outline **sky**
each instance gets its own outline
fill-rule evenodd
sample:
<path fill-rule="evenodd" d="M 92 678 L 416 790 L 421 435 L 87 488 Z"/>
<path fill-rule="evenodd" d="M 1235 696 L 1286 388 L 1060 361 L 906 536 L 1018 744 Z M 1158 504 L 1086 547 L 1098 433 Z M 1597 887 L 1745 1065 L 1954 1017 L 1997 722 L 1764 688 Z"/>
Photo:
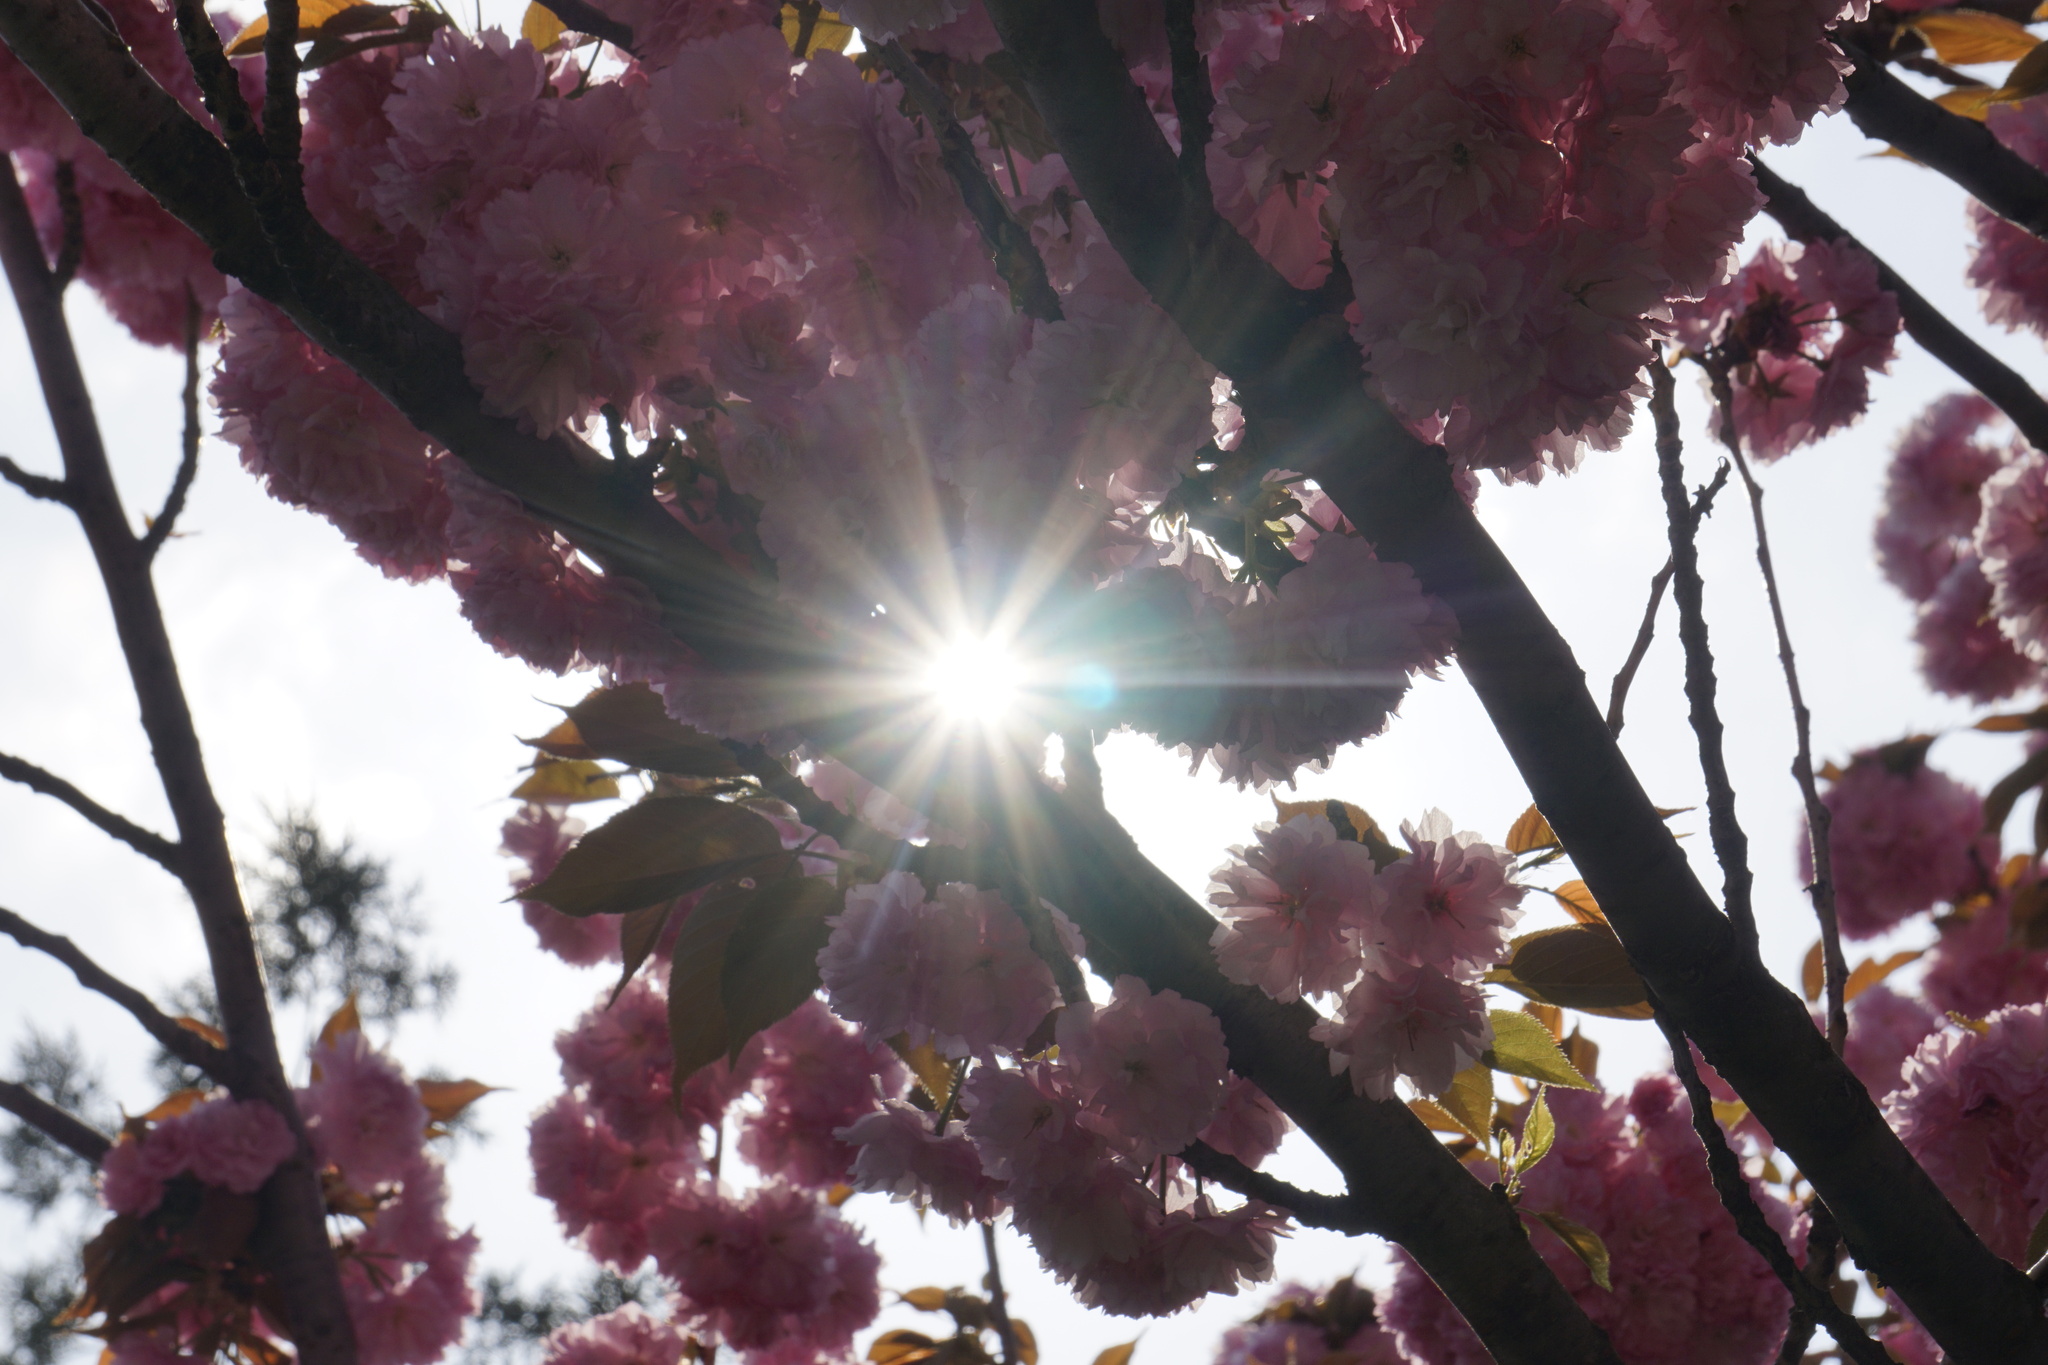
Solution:
<path fill-rule="evenodd" d="M 445 584 L 408 587 L 382 579 L 323 521 L 272 502 L 212 439 L 179 532 L 159 558 L 158 582 L 214 782 L 240 855 L 257 855 L 273 813 L 300 806 L 390 865 L 426 919 L 425 951 L 461 973 L 451 1008 L 407 1021 L 388 1042 L 405 1063 L 504 1086 L 476 1106 L 485 1136 L 452 1152 L 453 1217 L 481 1233 L 483 1268 L 580 1279 L 590 1262 L 564 1243 L 529 1183 L 523 1125 L 560 1088 L 551 1039 L 593 1001 L 605 973 L 572 969 L 539 951 L 507 894 L 497 834 L 527 752 L 520 744 L 592 685 L 500 658 L 468 631 Z M 1954 731 L 1982 713 L 1927 693 L 1912 662 L 1910 606 L 1877 575 L 1869 540 L 1892 439 L 1924 404 L 1962 386 L 1906 340 L 1864 423 L 1762 471 L 1779 570 L 1821 759 L 1914 733 L 1944 732 L 1931 761 L 1983 784 L 2018 762 L 2017 738 Z M 0 485 L 0 748 L 58 771 L 102 802 L 156 828 L 169 828 L 88 553 L 67 515 Z M 1600 701 L 1632 640 L 1667 543 L 1646 419 L 1620 451 L 1591 455 L 1577 475 L 1482 493 L 1478 511 L 1574 648 Z M 1793 731 L 1739 488 L 1700 530 L 1701 559 L 1739 813 L 1750 837 L 1766 963 L 1789 981 L 1816 934 L 1794 863 L 1800 799 L 1789 775 Z M 169 877 L 54 803 L 0 787 L 0 905 L 74 938 L 106 967 L 160 998 L 201 969 L 204 957 L 190 908 Z M 2048 366 L 2038 342 L 1986 327 L 1962 278 L 1969 238 L 1961 194 L 1933 172 L 1887 157 L 1836 116 L 1767 158 L 1974 335 L 2039 385 Z M 1355 801 L 1390 828 L 1434 808 L 1498 841 L 1530 798 L 1456 667 L 1418 685 L 1389 729 L 1281 796 Z M 1150 856 L 1192 893 L 1272 809 L 1270 797 L 1223 787 L 1140 737 L 1121 734 L 1102 746 L 1107 800 Z M 79 290 L 70 312 L 131 516 L 160 503 L 177 459 L 180 357 L 137 347 Z M 1221 1328 L 1255 1310 L 1263 1295 L 1214 1300 L 1172 1320 L 1133 1324 L 1078 1309 L 1007 1230 L 1001 1244 L 1014 1313 L 1032 1322 L 1050 1365 L 1090 1361 L 1099 1349 L 1140 1336 L 1137 1365 L 1206 1359 Z M 0 943 L 0 1059 L 28 1028 L 78 1033 L 131 1113 L 153 1105 L 146 1040 L 120 1011 L 78 989 L 55 964 Z M 1669 602 L 1632 694 L 1621 745 L 1658 805 L 1697 806 L 1702 794 Z M 981 1275 L 979 1239 L 866 1195 L 848 1204 L 883 1249 L 885 1288 L 971 1283 Z M 55 451 L 14 312 L 0 305 L 0 449 L 31 469 L 56 472 Z M 1282 1245 L 1279 1277 L 1320 1284 L 1357 1269 L 1383 1282 L 1386 1250 L 1371 1239 L 1303 1231 Z M 1589 1020 L 1610 1089 L 1665 1061 L 1651 1025 Z M 1689 482 L 1712 475 L 1703 392 L 1680 375 Z M 1285 1177 L 1331 1190 L 1334 1173 L 1297 1135 L 1271 1167 Z M 58 1235 L 0 1206 L 0 1267 Z M 1701 812 L 1673 820 L 1707 887 L 1719 890 Z M 299 1066 L 319 1016 L 286 1010 L 279 1028 L 288 1063 Z M 934 1319 L 896 1307 L 877 1326 L 933 1326 Z M 1532 901 L 1527 928 L 1560 918 Z"/>

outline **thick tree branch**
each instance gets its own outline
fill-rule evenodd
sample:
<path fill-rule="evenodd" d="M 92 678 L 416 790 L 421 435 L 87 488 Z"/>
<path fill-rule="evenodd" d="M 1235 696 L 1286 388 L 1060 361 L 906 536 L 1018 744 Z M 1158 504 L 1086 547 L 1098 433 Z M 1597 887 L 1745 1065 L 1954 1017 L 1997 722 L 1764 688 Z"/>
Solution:
<path fill-rule="evenodd" d="M 1334 1196 L 1303 1189 L 1246 1165 L 1239 1159 L 1198 1142 L 1178 1154 L 1178 1158 L 1199 1175 L 1246 1197 L 1288 1211 L 1300 1224 L 1355 1234 L 1370 1231 L 1369 1221 L 1363 1217 L 1357 1201 L 1348 1196 Z"/>
<path fill-rule="evenodd" d="M 1460 669 L 1479 695 L 1534 796 L 1657 995 L 1830 1205 L 1859 1261 L 1901 1296 L 1960 1365 L 2048 1362 L 2048 1332 L 2033 1285 L 1983 1246 L 1883 1121 L 1867 1093 L 1812 1027 L 1802 1002 L 1743 951 L 1613 741 L 1572 654 L 1505 558 L 1456 493 L 1444 456 L 1423 446 L 1363 392 L 1356 348 L 1344 359 L 1342 318 L 1321 317 L 1239 238 L 1234 245 L 1182 202 L 1174 156 L 1084 0 L 990 0 L 989 8 L 1082 192 L 1122 256 L 1208 360 L 1236 380 L 1249 414 L 1301 453 L 1288 461 L 1317 479 L 1385 559 L 1411 564 L 1423 585 L 1457 613 Z"/>
<path fill-rule="evenodd" d="M 1212 115 L 1215 102 L 1207 58 L 1198 48 L 1194 0 L 1165 0 L 1165 23 L 1171 59 L 1173 103 L 1179 126 L 1179 167 L 1190 199 L 1201 204 L 1213 203 L 1206 156 L 1212 133 Z"/>
<path fill-rule="evenodd" d="M 155 861 L 175 876 L 181 876 L 181 851 L 175 843 L 98 804 L 70 783 L 40 767 L 8 754 L 0 753 L 0 778 L 21 784 L 40 794 L 49 796 L 70 807 L 98 829 Z"/>
<path fill-rule="evenodd" d="M 1844 48 L 1854 65 L 1845 79 L 1848 95 L 1845 112 L 1866 136 L 1887 143 L 1955 182 L 1994 212 L 2037 236 L 2048 235 L 2048 177 L 1999 141 L 1985 124 L 1951 112 L 1916 92 L 1888 70 L 1882 62 L 1851 42 Z"/>
<path fill-rule="evenodd" d="M 1660 1010 L 1655 1018 L 1672 1051 L 1674 1067 L 1687 1093 L 1694 1130 L 1701 1140 L 1712 1183 L 1741 1236 L 1761 1255 L 1804 1314 L 1831 1334 L 1846 1356 L 1860 1365 L 1892 1365 L 1890 1354 L 1865 1334 L 1860 1323 L 1803 1274 L 1777 1232 L 1768 1224 L 1714 1115 L 1711 1095 L 1699 1076 L 1686 1035 Z"/>
<path fill-rule="evenodd" d="M 1827 1035 L 1831 1046 L 1839 1055 L 1845 1048 L 1848 1026 L 1845 995 L 1848 970 L 1839 935 L 1830 837 L 1832 814 L 1819 796 L 1812 759 L 1810 713 L 1805 703 L 1773 562 L 1763 510 L 1763 492 L 1745 458 L 1735 420 L 1732 394 L 1726 366 L 1707 364 L 1718 416 L 1718 432 L 1747 490 L 1756 540 L 1756 557 L 1764 581 L 1795 728 L 1795 752 L 1792 769 L 1807 815 L 1812 874 L 1809 893 L 1821 930 L 1827 1007 Z"/>
<path fill-rule="evenodd" d="M 1722 724 L 1717 707 L 1717 681 L 1703 608 L 1703 582 L 1699 573 L 1695 533 L 1697 526 L 1685 493 L 1679 424 L 1675 409 L 1673 379 L 1662 359 L 1653 359 L 1649 368 L 1657 452 L 1674 572 L 1672 588 L 1680 619 L 1679 631 L 1685 662 L 1685 689 L 1706 787 L 1711 842 L 1723 873 L 1726 911 L 1742 951 L 1754 958 L 1758 948 L 1751 894 L 1753 875 L 1747 861 L 1748 843 L 1737 816 L 1734 792 L 1725 761 Z"/>
<path fill-rule="evenodd" d="M 2004 412 L 2035 447 L 2048 452 L 2048 403 L 2016 372 L 1974 341 L 1865 246 L 1817 207 L 1801 189 L 1783 180 L 1752 154 L 1751 163 L 1758 184 L 1767 197 L 1765 209 L 1794 241 L 1851 242 L 1876 262 L 1880 286 L 1896 296 L 1906 332 L 1927 351 Z"/>
<path fill-rule="evenodd" d="M 67 967 L 82 985 L 123 1007 L 166 1051 L 228 1086 L 247 1083 L 237 1058 L 185 1028 L 156 1007 L 144 994 L 100 967 L 68 938 L 45 931 L 12 912 L 0 907 L 0 934 L 6 934 L 25 948 L 46 954 Z"/>
<path fill-rule="evenodd" d="M 25 470 L 9 457 L 0 454 L 0 476 L 32 497 L 67 505 L 72 501 L 69 489 L 63 481 Z"/>
<path fill-rule="evenodd" d="M 0 1081 L 0 1109 L 8 1112 L 94 1166 L 98 1166 L 112 1145 L 111 1141 L 89 1125 L 57 1106 L 46 1101 L 24 1086 L 14 1082 Z"/>
<path fill-rule="evenodd" d="M 1009 289 L 1012 305 L 1028 316 L 1048 322 L 1063 318 L 1059 298 L 1049 281 L 1044 263 L 1026 228 L 1014 215 L 984 168 L 970 134 L 960 125 L 945 95 L 897 40 L 872 49 L 883 66 L 897 79 L 932 130 L 940 148 L 942 160 L 978 230 L 996 268 Z"/>

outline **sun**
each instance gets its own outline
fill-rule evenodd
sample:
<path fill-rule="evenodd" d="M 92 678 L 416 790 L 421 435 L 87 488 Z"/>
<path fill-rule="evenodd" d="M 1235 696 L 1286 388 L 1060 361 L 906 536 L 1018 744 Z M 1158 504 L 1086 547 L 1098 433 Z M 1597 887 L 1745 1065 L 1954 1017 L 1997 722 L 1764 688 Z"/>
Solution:
<path fill-rule="evenodd" d="M 922 686 L 938 709 L 956 723 L 992 723 L 1004 717 L 1015 706 L 1021 690 L 1023 663 L 1002 641 L 986 637 L 959 637 L 941 646 L 923 670 Z"/>

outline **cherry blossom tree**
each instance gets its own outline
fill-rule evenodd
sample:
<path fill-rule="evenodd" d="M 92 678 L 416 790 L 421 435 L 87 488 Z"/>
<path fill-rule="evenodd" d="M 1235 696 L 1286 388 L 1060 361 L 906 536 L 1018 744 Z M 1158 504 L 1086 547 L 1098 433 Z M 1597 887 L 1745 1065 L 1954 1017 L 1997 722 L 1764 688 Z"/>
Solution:
<path fill-rule="evenodd" d="M 2048 1246 L 2043 849 L 2005 856 L 2006 818 L 2048 775 L 2040 746 L 1986 793 L 1931 768 L 1925 735 L 1817 765 L 1755 470 L 1858 420 L 1905 330 L 1962 384 L 1900 437 L 1876 543 L 1888 576 L 1915 601 L 1927 682 L 1985 705 L 2037 687 L 2048 641 L 2048 406 L 1762 159 L 1830 110 L 1975 196 L 1972 277 L 1994 322 L 2048 331 L 2048 68 L 2028 10 L 1786 0 L 1729 8 L 1659 0 L 845 0 L 545 0 L 512 37 L 431 6 L 275 0 L 247 28 L 190 0 L 0 0 L 0 249 L 60 440 L 61 477 L 0 465 L 19 491 L 70 509 L 93 544 L 177 832 L 151 833 L 27 761 L 0 755 L 0 774 L 61 801 L 177 878 L 205 928 L 219 1023 L 175 1018 L 12 910 L 0 928 L 120 1003 L 205 1081 L 105 1133 L 13 1081 L 0 1104 L 96 1166 L 107 1212 L 68 1320 L 104 1336 L 113 1360 L 428 1365 L 459 1339 L 477 1292 L 430 1137 L 476 1087 L 415 1082 L 338 1011 L 293 1085 L 272 1029 L 259 952 L 150 579 L 198 458 L 204 348 L 221 432 L 274 497 L 327 518 L 387 577 L 447 580 L 479 636 L 542 671 L 596 671 L 601 685 L 540 737 L 504 841 L 541 947 L 618 979 L 558 1040 L 564 1090 L 532 1120 L 533 1178 L 569 1237 L 620 1278 L 653 1266 L 664 1295 L 554 1330 L 548 1359 L 569 1364 L 844 1360 L 881 1307 L 880 1257 L 843 1205 L 883 1194 L 984 1232 L 992 1255 L 983 1292 L 912 1291 L 952 1334 L 884 1333 L 870 1360 L 1036 1360 L 1003 1295 L 992 1226 L 1006 1217 L 1083 1304 L 1145 1318 L 1270 1280 L 1276 1238 L 1296 1224 L 1378 1235 L 1402 1248 L 1391 1290 L 1289 1285 L 1220 1348 L 1229 1361 L 1796 1362 L 1824 1331 L 1843 1360 L 2048 1361 L 2038 1273 Z M 1116 728 L 1149 734 L 1216 780 L 1267 791 L 1385 729 L 1411 681 L 1457 661 L 1536 799 L 1497 839 L 1429 809 L 1384 826 L 1356 805 L 1288 805 L 1220 859 L 1206 906 L 1148 863 L 1105 805 L 1095 743 Z M 1695 534 L 1732 476 L 1747 497 L 1788 687 L 1818 937 L 1802 999 L 1760 961 L 1747 834 L 1735 814 Z M 1671 550 L 1604 715 L 1565 643 L 1471 511 L 1482 482 L 1559 479 L 1611 450 L 1648 408 Z M 143 342 L 185 348 L 188 436 L 168 502 L 137 535 L 114 487 L 61 300 L 77 279 Z M 1614 741 L 1664 594 L 1674 597 L 1721 894 L 1703 887 Z M 1570 1011 L 1655 1022 L 1673 1067 L 1610 1095 Z M 1849 966 L 1845 945 L 1925 916 L 1938 933 L 1915 992 L 1882 986 L 1899 956 Z M 1704 379 L 1719 470 L 1690 487 L 1674 372 Z M 1261 1169 L 1291 1124 L 1331 1158 L 1344 1191 L 1305 1191 Z M 572 808 L 628 789 L 635 802 L 588 830 Z M 2048 711 L 1986 717 L 1992 732 L 2048 730 Z M 1760 210 L 1787 240 L 1737 251 Z M 1996 87 L 1955 68 L 2012 62 Z M 1515 934 L 1533 905 L 1568 921 Z M 1894 67 L 1951 87 L 1930 100 Z"/>

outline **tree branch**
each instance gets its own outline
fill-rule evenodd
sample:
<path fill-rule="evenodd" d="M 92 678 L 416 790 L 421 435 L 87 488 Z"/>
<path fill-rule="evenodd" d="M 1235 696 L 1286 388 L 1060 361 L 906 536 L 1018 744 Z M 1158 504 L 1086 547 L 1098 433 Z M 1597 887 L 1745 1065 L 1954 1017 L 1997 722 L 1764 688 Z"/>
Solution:
<path fill-rule="evenodd" d="M 1849 242 L 1875 261 L 1880 285 L 1897 299 L 1906 332 L 1924 349 L 2004 412 L 2035 447 L 2048 452 L 2048 403 L 2019 374 L 1975 342 L 1863 244 L 1817 207 L 1801 189 L 1783 180 L 1752 154 L 1750 161 L 1758 184 L 1766 196 L 1765 210 L 1796 242 Z"/>
<path fill-rule="evenodd" d="M 543 7 L 549 10 L 570 30 L 596 37 L 631 55 L 636 55 L 634 48 L 635 34 L 631 26 L 610 17 L 586 0 L 542 0 Z"/>
<path fill-rule="evenodd" d="M 172 485 L 161 510 L 141 539 L 140 548 L 145 558 L 152 558 L 171 535 L 196 475 L 202 435 L 200 408 L 200 314 L 197 302 L 188 292 L 186 327 L 186 377 L 182 395 L 184 423 L 181 457 Z"/>
<path fill-rule="evenodd" d="M 98 1166 L 112 1145 L 110 1140 L 89 1125 L 59 1107 L 48 1102 L 21 1084 L 0 1080 L 0 1107 L 94 1166 Z"/>
<path fill-rule="evenodd" d="M 1951 112 L 1919 94 L 1890 72 L 1881 61 L 1851 42 L 1843 45 L 1854 66 L 1845 79 L 1847 91 L 1846 113 L 1865 136 L 1887 143 L 1955 182 L 1994 212 L 2037 236 L 2048 235 L 2048 176 L 1998 141 L 1987 125 Z"/>
<path fill-rule="evenodd" d="M 1753 875 L 1747 861 L 1747 839 L 1737 817 L 1734 792 L 1725 761 L 1722 724 L 1717 707 L 1717 681 L 1703 608 L 1703 583 L 1699 573 L 1695 534 L 1697 526 L 1685 494 L 1679 422 L 1675 410 L 1673 378 L 1663 359 L 1654 357 L 1649 367 L 1657 453 L 1674 570 L 1673 593 L 1680 615 L 1679 632 L 1685 660 L 1685 688 L 1706 787 L 1711 841 L 1724 877 L 1724 902 L 1741 950 L 1753 958 L 1757 951 L 1757 932 L 1751 898 Z"/>
<path fill-rule="evenodd" d="M 1016 218 L 983 167 L 972 138 L 957 120 L 945 95 L 895 39 L 872 49 L 883 66 L 897 79 L 933 131 L 940 147 L 942 163 L 952 178 L 998 272 L 1009 288 L 1012 305 L 1028 316 L 1051 323 L 1064 317 L 1057 292 L 1051 286 L 1042 258 L 1024 225 Z"/>
<path fill-rule="evenodd" d="M 21 784 L 42 795 L 51 797 L 70 807 L 98 829 L 148 857 L 176 876 L 182 877 L 181 852 L 177 844 L 128 820 L 93 801 L 72 784 L 40 767 L 8 754 L 0 753 L 0 778 Z"/>
<path fill-rule="evenodd" d="M 0 907 L 0 931 L 28 949 L 46 954 L 66 966 L 83 986 L 113 1001 L 132 1015 L 155 1040 L 176 1057 L 231 1087 L 244 1080 L 237 1058 L 185 1028 L 156 1007 L 144 994 L 101 968 L 69 939 L 43 930 L 10 911 Z"/>
<path fill-rule="evenodd" d="M 2033 1284 L 1985 1247 L 1886 1125 L 1867 1093 L 1812 1027 L 1803 1003 L 1744 952 L 1615 744 L 1567 645 L 1456 492 L 1443 454 L 1422 445 L 1363 391 L 1360 359 L 1339 318 L 1320 315 L 1243 242 L 1218 233 L 1196 205 L 1185 213 L 1172 151 L 1085 0 L 989 0 L 988 7 L 1080 189 L 1122 257 L 1208 360 L 1236 381 L 1249 418 L 1292 451 L 1287 464 L 1314 477 L 1386 560 L 1411 564 L 1424 588 L 1452 607 L 1459 624 L 1459 662 L 1545 814 L 1620 935 L 1633 963 L 1834 1211 L 1860 1263 L 1883 1278 L 1958 1362 L 2048 1362 L 2048 1331 Z"/>
<path fill-rule="evenodd" d="M 1243 1196 L 1285 1210 L 1303 1225 L 1328 1229 L 1355 1235 L 1370 1230 L 1369 1221 L 1363 1217 L 1358 1201 L 1349 1196 L 1334 1196 L 1307 1190 L 1250 1167 L 1237 1158 L 1198 1141 L 1178 1154 L 1178 1159 L 1206 1180 L 1213 1181 Z"/>
<path fill-rule="evenodd" d="M 1617 738 L 1623 727 L 1623 711 L 1628 691 L 1653 639 L 1657 612 L 1674 570 L 1672 559 L 1667 554 L 1667 561 L 1652 578 L 1651 592 L 1637 636 L 1625 661 L 1612 680 L 1606 721 L 1610 733 Z M 1729 467 L 1723 464 L 1708 485 L 1699 490 L 1692 503 L 1691 513 L 1694 529 L 1710 511 L 1713 500 L 1726 482 Z"/>
<path fill-rule="evenodd" d="M 1689 1098 L 1693 1126 L 1702 1143 L 1712 1183 L 1741 1236 L 1758 1252 L 1789 1291 L 1797 1308 L 1829 1332 L 1846 1356 L 1860 1365 L 1892 1365 L 1890 1354 L 1866 1335 L 1860 1323 L 1803 1274 L 1778 1234 L 1767 1222 L 1713 1113 L 1711 1095 L 1698 1074 L 1686 1036 L 1660 1009 L 1655 1017 L 1671 1049 L 1674 1067 Z"/>
<path fill-rule="evenodd" d="M 1734 415 L 1732 394 L 1725 366 L 1707 364 L 1719 416 L 1718 430 L 1748 493 L 1756 539 L 1756 556 L 1764 582 L 1794 723 L 1796 746 L 1792 769 L 1807 815 L 1813 877 L 1808 889 L 1821 931 L 1828 1016 L 1827 1035 L 1831 1047 L 1838 1055 L 1844 1051 L 1848 1028 L 1845 995 L 1848 970 L 1841 945 L 1837 915 L 1830 835 L 1832 816 L 1819 794 L 1812 761 L 1810 713 L 1804 701 L 1769 544 L 1763 509 L 1763 492 L 1744 457 Z"/>
<path fill-rule="evenodd" d="M 1212 115 L 1215 102 L 1207 58 L 1199 49 L 1193 0 L 1165 0 L 1165 23 L 1171 59 L 1173 104 L 1179 124 L 1179 168 L 1190 198 L 1199 203 L 1213 203 L 1206 156 L 1212 133 Z"/>
<path fill-rule="evenodd" d="M 13 484 L 32 497 L 69 506 L 72 501 L 70 491 L 64 481 L 26 471 L 9 457 L 0 454 L 0 477 Z"/>

